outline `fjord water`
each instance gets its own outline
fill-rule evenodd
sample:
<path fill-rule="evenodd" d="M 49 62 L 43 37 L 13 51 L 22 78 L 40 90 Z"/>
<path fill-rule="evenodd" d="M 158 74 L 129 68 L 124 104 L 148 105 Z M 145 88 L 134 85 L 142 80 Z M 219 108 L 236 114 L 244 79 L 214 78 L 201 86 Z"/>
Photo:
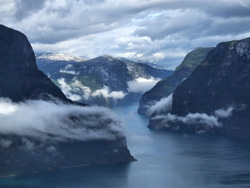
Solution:
<path fill-rule="evenodd" d="M 166 188 L 239 188 L 250 187 L 250 142 L 247 140 L 241 140 L 216 136 L 196 135 L 186 135 L 155 131 L 149 130 L 146 126 L 148 122 L 147 118 L 137 115 L 136 111 L 138 104 L 127 107 L 114 108 L 115 113 L 119 116 L 125 128 L 128 141 L 128 146 L 132 154 L 138 161 L 126 164 L 119 164 L 96 166 L 92 166 L 80 168 L 61 170 L 51 172 L 0 179 L 0 187 L 42 187 L 65 188 L 95 188 L 99 187 L 106 188 Z"/>

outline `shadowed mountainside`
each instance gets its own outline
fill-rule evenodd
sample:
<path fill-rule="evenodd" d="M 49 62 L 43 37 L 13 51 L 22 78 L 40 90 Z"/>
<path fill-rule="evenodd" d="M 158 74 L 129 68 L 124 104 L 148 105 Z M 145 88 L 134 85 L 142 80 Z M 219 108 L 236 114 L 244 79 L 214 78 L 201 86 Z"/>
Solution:
<path fill-rule="evenodd" d="M 249 138 L 250 136 L 249 116 L 250 112 L 250 56 L 250 38 L 237 41 L 223 42 L 219 44 L 208 54 L 206 58 L 195 70 L 188 79 L 184 81 L 178 86 L 173 95 L 173 99 L 170 111 L 162 113 L 156 113 L 151 116 L 149 127 L 153 128 L 184 132 L 204 132 L 221 134 L 231 136 Z"/>
<path fill-rule="evenodd" d="M 204 60 L 206 56 L 213 48 L 196 48 L 196 49 L 187 54 L 182 63 L 176 68 L 174 73 L 168 77 L 158 82 L 153 88 L 148 91 L 144 93 L 140 101 L 138 111 L 139 114 L 148 115 L 148 111 L 151 106 L 155 104 L 156 101 L 160 101 L 162 98 L 166 97 L 172 93 L 173 93 L 176 88 L 184 79 L 188 78 L 195 68 Z"/>
<path fill-rule="evenodd" d="M 0 112 L 0 150 L 1 154 L 0 159 L 0 176 L 13 175 L 38 172 L 50 170 L 97 164 L 123 162 L 133 161 L 134 159 L 127 148 L 126 139 L 119 121 L 113 118 L 110 111 L 104 108 L 82 107 L 85 105 L 77 105 L 67 98 L 53 82 L 37 69 L 34 52 L 25 35 L 15 30 L 0 25 Z"/>

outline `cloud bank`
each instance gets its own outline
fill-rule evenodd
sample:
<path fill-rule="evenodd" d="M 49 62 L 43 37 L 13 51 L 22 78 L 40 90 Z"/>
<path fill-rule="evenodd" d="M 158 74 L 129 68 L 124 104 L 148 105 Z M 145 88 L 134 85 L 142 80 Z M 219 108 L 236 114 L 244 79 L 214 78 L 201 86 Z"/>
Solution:
<path fill-rule="evenodd" d="M 203 1 L 197 0 L 131 0 L 123 1 L 103 0 L 82 0 L 74 1 L 62 0 L 58 1 L 48 0 L 0 0 L 0 19 L 1 23 L 14 28 L 23 32 L 27 35 L 36 51 L 50 51 L 67 53 L 91 58 L 106 54 L 140 60 L 155 62 L 159 62 L 169 67 L 174 67 L 180 63 L 186 53 L 197 47 L 206 47 L 215 46 L 218 42 L 245 38 L 250 36 L 249 28 L 250 22 L 250 0 L 222 0 L 218 1 L 210 0 Z"/>
<path fill-rule="evenodd" d="M 161 80 L 162 79 L 152 77 L 148 79 L 141 77 L 138 78 L 134 80 L 130 81 L 127 82 L 128 87 L 128 91 L 131 92 L 138 93 L 142 93 L 147 91 L 153 87 L 157 82 Z"/>
<path fill-rule="evenodd" d="M 54 103 L 46 101 L 34 100 L 29 100 L 25 102 L 15 103 L 8 99 L 0 98 L 0 135 L 15 135 L 29 137 L 43 141 L 51 140 L 52 141 L 60 141 L 64 142 L 68 140 L 90 141 L 95 140 L 115 140 L 120 138 L 124 138 L 124 131 L 117 118 L 111 111 L 105 108 L 97 107 L 82 107 L 80 106 L 63 104 L 58 101 Z M 0 145 L 7 148 L 7 147 L 11 146 L 12 142 L 5 139 L 0 139 Z M 28 140 L 23 141 L 27 147 L 32 147 Z"/>
<path fill-rule="evenodd" d="M 92 93 L 92 96 L 96 97 L 97 96 L 102 96 L 106 98 L 113 98 L 115 100 L 124 98 L 126 95 L 127 94 L 122 91 L 110 91 L 109 87 L 105 86 L 101 89 L 97 90 L 96 91 Z"/>
<path fill-rule="evenodd" d="M 168 127 L 168 122 L 170 122 L 179 123 L 177 122 L 194 125 L 201 124 L 211 128 L 215 127 L 219 127 L 223 126 L 221 122 L 218 120 L 221 118 L 229 118 L 231 115 L 234 108 L 232 107 L 226 107 L 228 108 L 224 108 L 216 110 L 213 115 L 209 115 L 205 113 L 190 113 L 184 116 L 179 116 L 169 113 L 168 113 L 165 115 L 157 115 L 151 118 L 153 120 L 160 120 L 165 123 L 165 126 Z"/>
<path fill-rule="evenodd" d="M 63 93 L 70 99 L 74 101 L 78 101 L 87 100 L 91 97 L 98 97 L 102 96 L 105 98 L 111 98 L 115 100 L 124 98 L 127 94 L 122 91 L 110 91 L 110 88 L 107 86 L 105 86 L 101 89 L 95 90 L 97 91 L 92 92 L 90 88 L 86 86 L 82 85 L 82 83 L 78 80 L 76 78 L 74 79 L 69 83 L 68 84 L 64 78 L 61 78 L 57 80 L 57 81 Z"/>
<path fill-rule="evenodd" d="M 167 97 L 163 98 L 159 101 L 155 102 L 152 106 L 150 106 L 147 113 L 150 115 L 152 115 L 154 113 L 159 113 L 164 111 L 165 112 L 169 112 L 171 110 L 173 98 L 173 94 L 171 94 Z"/>
<path fill-rule="evenodd" d="M 88 99 L 90 92 L 91 94 L 90 88 L 83 86 L 79 81 L 75 80 L 71 83 L 67 84 L 64 78 L 61 78 L 57 80 L 58 83 L 60 88 L 62 91 L 66 96 L 68 98 L 74 101 L 81 101 L 83 99 Z"/>

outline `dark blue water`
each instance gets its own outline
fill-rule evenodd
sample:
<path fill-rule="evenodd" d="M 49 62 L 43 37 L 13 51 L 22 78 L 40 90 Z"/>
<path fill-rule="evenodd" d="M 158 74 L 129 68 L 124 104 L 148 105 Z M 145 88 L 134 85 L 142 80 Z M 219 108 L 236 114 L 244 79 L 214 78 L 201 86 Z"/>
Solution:
<path fill-rule="evenodd" d="M 222 137 L 199 135 L 184 135 L 165 132 L 151 131 L 146 128 L 147 123 L 147 119 L 136 115 L 137 105 L 127 107 L 113 109 L 120 117 L 127 131 L 128 147 L 133 155 L 139 161 L 126 164 L 95 166 L 57 171 L 39 174 L 0 179 L 0 187 L 16 187 L 20 188 L 25 187 L 68 188 L 94 188 L 98 187 L 107 188 L 168 188 L 250 188 L 250 145 L 249 141 L 236 139 L 231 139 Z"/>

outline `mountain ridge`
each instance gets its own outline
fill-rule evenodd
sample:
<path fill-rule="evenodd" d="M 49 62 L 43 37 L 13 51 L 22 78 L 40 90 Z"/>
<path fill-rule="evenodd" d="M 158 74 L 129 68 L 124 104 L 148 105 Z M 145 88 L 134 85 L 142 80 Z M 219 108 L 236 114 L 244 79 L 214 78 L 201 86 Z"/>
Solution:
<path fill-rule="evenodd" d="M 0 24 L 0 117 L 1 121 L 0 132 L 0 176 L 16 175 L 54 170 L 59 169 L 107 163 L 129 162 L 135 160 L 128 150 L 124 131 L 120 123 L 111 112 L 104 108 L 88 107 L 83 104 L 76 103 L 68 99 L 54 83 L 42 72 L 37 67 L 34 52 L 26 36 L 20 32 L 4 26 Z"/>
<path fill-rule="evenodd" d="M 184 81 L 178 86 L 173 95 L 171 109 L 167 112 L 155 114 L 152 115 L 150 120 L 149 127 L 153 128 L 170 130 L 180 132 L 204 132 L 236 137 L 250 138 L 249 116 L 250 110 L 250 87 L 249 89 L 250 82 L 249 67 L 250 57 L 250 38 L 246 38 L 238 41 L 232 41 L 219 43 L 207 56 L 205 60 L 196 68 L 189 78 Z"/>
<path fill-rule="evenodd" d="M 104 55 L 106 56 L 101 56 L 81 62 L 74 62 L 58 61 L 53 63 L 39 60 L 39 57 L 37 57 L 39 68 L 51 78 L 64 92 L 68 97 L 72 96 L 72 98 L 78 99 L 83 102 L 89 101 L 92 104 L 107 106 L 113 106 L 138 100 L 141 94 L 140 92 L 133 92 L 129 89 L 131 85 L 140 84 L 137 82 L 145 82 L 142 84 L 154 84 L 158 80 L 171 74 L 172 71 L 161 69 L 157 69 L 145 64 L 127 61 L 112 56 Z M 94 90 L 89 87 L 91 80 L 95 81 L 94 86 Z M 64 89 L 68 87 L 68 90 Z"/>
<path fill-rule="evenodd" d="M 189 76 L 198 65 L 204 60 L 206 56 L 213 48 L 196 48 L 187 54 L 181 64 L 176 68 L 174 73 L 168 77 L 160 81 L 151 89 L 147 91 L 143 94 L 139 104 L 138 111 L 139 114 L 146 115 L 150 115 L 148 111 L 150 108 L 152 106 L 158 101 L 171 94 L 180 83 L 185 79 L 189 77 Z"/>

